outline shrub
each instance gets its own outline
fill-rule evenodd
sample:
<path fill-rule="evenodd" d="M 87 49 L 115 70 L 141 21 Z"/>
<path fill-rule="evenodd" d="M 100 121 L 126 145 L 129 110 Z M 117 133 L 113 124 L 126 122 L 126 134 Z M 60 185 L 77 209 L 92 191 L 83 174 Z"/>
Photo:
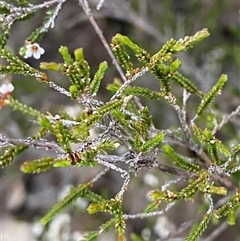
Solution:
<path fill-rule="evenodd" d="M 42 25 L 32 33 L 20 51 L 20 55 L 26 58 L 31 57 L 40 58 L 44 51 L 38 44 L 45 33 L 52 27 L 64 1 L 50 1 L 34 6 L 25 1 L 19 1 L 19 7 L 8 3 L 0 2 L 2 29 L 0 56 L 7 62 L 0 66 L 0 74 L 18 74 L 32 77 L 39 81 L 39 85 L 46 84 L 51 88 L 85 108 L 75 117 L 66 112 L 61 111 L 54 115 L 49 112 L 42 112 L 24 103 L 13 97 L 13 85 L 9 83 L 2 83 L 0 101 L 1 108 L 10 108 L 14 111 L 21 111 L 38 125 L 38 131 L 26 139 L 15 139 L 1 134 L 0 138 L 3 148 L 0 164 L 2 168 L 9 166 L 17 156 L 30 147 L 51 149 L 56 155 L 45 156 L 39 159 L 24 162 L 21 166 L 21 171 L 25 173 L 41 173 L 53 168 L 65 168 L 71 166 L 75 168 L 105 166 L 102 170 L 90 180 L 75 187 L 40 220 L 45 226 L 58 214 L 63 211 L 80 197 L 88 200 L 89 204 L 86 210 L 89 214 L 104 212 L 110 214 L 111 218 L 100 226 L 98 231 L 88 232 L 82 240 L 95 240 L 112 226 L 117 232 L 118 240 L 126 240 L 126 220 L 159 216 L 176 207 L 181 200 L 188 201 L 201 200 L 204 204 L 194 226 L 186 240 L 197 240 L 207 228 L 210 221 L 227 217 L 228 225 L 234 225 L 239 212 L 240 200 L 239 177 L 238 173 L 240 169 L 239 158 L 240 145 L 238 136 L 233 136 L 225 143 L 218 135 L 222 130 L 226 131 L 231 122 L 240 112 L 240 104 L 226 116 L 217 111 L 213 104 L 220 94 L 227 80 L 227 76 L 222 74 L 211 89 L 206 93 L 202 91 L 189 79 L 180 73 L 181 61 L 176 55 L 180 52 L 185 51 L 209 36 L 208 30 L 204 29 L 191 36 L 186 36 L 177 40 L 169 39 L 156 54 L 150 53 L 126 36 L 116 33 L 109 46 L 93 17 L 86 1 L 79 1 L 112 59 L 112 63 L 119 72 L 120 77 L 107 86 L 112 95 L 108 101 L 104 102 L 96 98 L 101 83 L 110 64 L 103 61 L 94 75 L 91 77 L 90 67 L 84 56 L 82 48 L 76 48 L 72 57 L 67 46 L 60 47 L 59 52 L 63 59 L 62 63 L 52 62 L 41 62 L 40 69 L 31 66 L 19 56 L 12 53 L 6 46 L 13 24 L 17 21 L 24 21 L 32 17 L 34 11 L 58 4 L 47 12 Z M 124 212 L 125 195 L 131 182 L 141 169 L 148 171 L 155 170 L 155 175 L 164 175 L 167 181 L 149 194 L 151 200 L 141 213 L 129 214 Z M 165 129 L 157 128 L 147 105 L 142 104 L 143 98 L 162 102 L 172 107 L 178 118 L 178 126 L 169 126 Z M 92 188 L 107 173 L 113 170 L 122 177 L 121 185 L 115 196 L 108 198 L 96 193 Z M 153 75 L 160 86 L 158 91 L 136 85 L 138 79 L 147 78 L 147 74 Z M 51 79 L 44 70 L 57 72 L 68 78 L 70 85 L 67 90 Z M 189 107 L 195 105 L 192 95 L 198 99 L 196 109 L 190 113 Z M 175 93 L 176 89 L 182 89 L 182 97 Z M 136 235 L 132 234 L 132 240 L 143 240 Z M 92 129 L 96 132 L 95 136 L 90 135 Z M 54 137 L 56 141 L 50 141 L 49 137 Z M 134 54 L 138 63 L 132 60 Z M 129 194 L 134 199 L 134 192 Z M 78 146 L 75 150 L 73 144 Z"/>

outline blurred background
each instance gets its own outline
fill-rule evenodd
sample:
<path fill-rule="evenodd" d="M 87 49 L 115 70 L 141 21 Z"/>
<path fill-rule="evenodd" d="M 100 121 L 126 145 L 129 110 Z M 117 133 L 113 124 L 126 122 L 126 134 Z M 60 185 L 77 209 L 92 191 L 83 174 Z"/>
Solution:
<path fill-rule="evenodd" d="M 232 112 L 240 102 L 240 4 L 239 0 L 127 0 L 105 0 L 100 12 L 95 9 L 99 1 L 89 1 L 95 18 L 108 42 L 117 32 L 127 36 L 154 55 L 169 38 L 177 39 L 189 35 L 193 35 L 198 31 L 204 28 L 208 28 L 211 35 L 186 53 L 178 54 L 182 62 L 181 72 L 196 84 L 202 91 L 208 91 L 216 82 L 222 73 L 228 74 L 228 81 L 221 96 L 215 104 L 216 109 L 222 114 Z M 30 148 L 16 159 L 11 166 L 0 171 L 1 195 L 1 241 L 37 241 L 76 241 L 87 231 L 96 230 L 103 220 L 108 220 L 108 216 L 101 214 L 90 216 L 83 209 L 89 204 L 84 200 L 80 200 L 58 217 L 43 235 L 42 227 L 38 225 L 38 221 L 69 188 L 91 180 L 101 168 L 97 169 L 82 168 L 54 169 L 48 172 L 36 175 L 24 174 L 20 172 L 19 167 L 25 161 L 39 158 L 53 153 L 40 149 Z M 98 98 L 105 101 L 112 95 L 105 90 L 106 85 L 112 82 L 115 77 L 119 77 L 117 71 L 111 64 L 111 60 L 82 9 L 78 6 L 78 1 L 69 0 L 64 3 L 59 15 L 56 20 L 54 28 L 49 30 L 40 43 L 45 50 L 45 54 L 38 60 L 32 58 L 26 59 L 27 63 L 37 68 L 41 62 L 62 61 L 58 50 L 60 46 L 67 46 L 72 54 L 75 48 L 83 47 L 86 59 L 90 63 L 92 76 L 96 71 L 101 61 L 107 60 L 110 66 L 101 87 Z M 200 210 L 195 207 L 203 201 L 199 199 L 194 203 L 180 203 L 167 214 L 162 216 L 146 219 L 136 219 L 127 221 L 127 232 L 141 236 L 148 240 L 168 240 L 177 241 L 184 240 L 190 229 L 181 228 L 183 223 L 193 219 Z M 52 90 L 46 85 L 31 78 L 16 75 L 3 77 L 2 82 L 7 78 L 12 81 L 15 88 L 13 96 L 22 102 L 44 112 L 49 111 L 55 115 L 61 109 L 73 114 L 82 109 L 79 104 Z M 126 213 L 136 213 L 141 212 L 148 202 L 147 194 L 150 190 L 159 188 L 168 179 L 167 175 L 160 172 L 147 171 L 141 171 L 137 177 L 132 177 L 133 181 L 126 195 L 126 202 L 124 208 Z M 9 108 L 4 108 L 0 110 L 1 120 L 1 133 L 12 138 L 26 138 L 32 135 L 36 129 L 36 124 L 21 113 L 13 111 Z M 32 31 L 41 26 L 46 11 L 43 9 L 35 14 L 33 18 L 25 22 L 16 23 L 12 30 L 12 34 L 7 45 L 16 55 Z M 142 101 L 149 106 L 155 125 L 159 128 L 165 128 L 174 127 L 178 124 L 175 113 L 165 103 Z M 109 198 L 115 196 L 122 182 L 115 172 L 110 172 L 94 186 L 94 191 Z M 219 240 L 240 241 L 240 222 L 239 217 L 236 225 L 232 227 L 217 223 L 223 226 L 219 236 L 215 239 L 207 239 L 216 226 L 212 223 L 203 236 L 202 241 Z M 239 132 L 240 126 L 239 119 L 220 134 L 222 142 L 239 141 Z M 158 91 L 159 85 L 153 77 L 146 75 L 135 83 Z M 69 80 L 58 74 L 49 71 L 50 80 L 66 88 L 69 86 Z M 98 240 L 115 240 L 115 234 L 110 232 Z M 199 102 L 193 100 L 189 108 L 190 116 Z M 175 88 L 175 93 L 181 97 L 182 89 Z M 29 1 L 35 5 L 42 1 Z"/>

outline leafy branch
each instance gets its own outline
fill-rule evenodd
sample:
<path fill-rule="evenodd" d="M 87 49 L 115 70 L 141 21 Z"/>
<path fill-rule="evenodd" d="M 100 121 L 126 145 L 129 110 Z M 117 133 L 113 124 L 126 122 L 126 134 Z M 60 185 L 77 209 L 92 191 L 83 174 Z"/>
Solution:
<path fill-rule="evenodd" d="M 0 107 L 22 112 L 33 120 L 38 129 L 31 137 L 24 139 L 12 138 L 0 133 L 0 141 L 3 151 L 0 157 L 0 168 L 8 166 L 23 152 L 30 147 L 51 149 L 55 155 L 45 154 L 42 158 L 25 161 L 20 168 L 23 173 L 40 173 L 55 168 L 80 168 L 84 167 L 95 168 L 98 172 L 92 179 L 75 187 L 42 218 L 41 222 L 45 225 L 75 202 L 79 198 L 85 198 L 89 204 L 86 210 L 90 216 L 100 211 L 108 214 L 112 217 L 100 226 L 98 231 L 89 232 L 82 240 L 95 240 L 112 227 L 117 231 L 118 241 L 127 240 L 127 219 L 146 218 L 159 215 L 174 207 L 175 203 L 197 199 L 198 195 L 209 198 L 203 210 L 203 219 L 190 233 L 186 240 L 191 241 L 197 240 L 207 228 L 212 218 L 227 217 L 231 225 L 235 225 L 240 204 L 239 186 L 234 175 L 240 170 L 238 158 L 240 147 L 239 140 L 235 138 L 232 146 L 220 138 L 217 133 L 239 115 L 240 110 L 239 105 L 231 114 L 223 116 L 219 123 L 214 113 L 214 100 L 220 94 L 228 77 L 223 74 L 209 92 L 205 93 L 179 71 L 182 63 L 177 54 L 190 48 L 210 35 L 206 28 L 193 35 L 178 39 L 171 39 L 164 44 L 157 53 L 151 53 L 127 37 L 116 33 L 109 46 L 101 33 L 93 17 L 87 1 L 78 1 L 82 7 L 111 57 L 114 65 L 118 70 L 121 80 L 116 79 L 106 87 L 112 95 L 109 101 L 103 102 L 97 98 L 100 86 L 108 69 L 109 63 L 102 61 L 93 76 L 89 64 L 85 59 L 82 48 L 75 49 L 72 56 L 67 46 L 60 46 L 59 51 L 62 57 L 62 62 L 42 62 L 39 67 L 48 71 L 53 71 L 67 77 L 69 86 L 68 90 L 59 85 L 45 73 L 31 66 L 9 51 L 5 46 L 11 34 L 12 24 L 19 20 L 26 21 L 39 9 L 44 9 L 57 4 L 57 6 L 46 13 L 42 27 L 37 28 L 27 40 L 20 51 L 23 56 L 28 56 L 27 51 L 41 51 L 40 46 L 34 43 L 41 41 L 47 31 L 52 28 L 64 1 L 50 1 L 36 5 L 31 5 L 26 1 L 21 1 L 18 6 L 0 1 L 0 11 L 7 19 L 2 20 L 4 33 L 1 38 L 0 57 L 9 64 L 0 66 L 0 74 L 19 74 L 32 77 L 47 84 L 56 91 L 83 107 L 76 116 L 56 110 L 57 114 L 45 113 L 21 102 L 12 96 L 13 88 L 9 89 L 2 85 L 0 91 Z M 133 179 L 131 172 L 137 176 L 140 169 L 148 171 L 152 169 L 165 176 L 167 180 L 161 187 L 150 192 L 151 202 L 139 213 L 126 215 L 123 206 L 126 201 L 125 195 Z M 171 106 L 179 120 L 179 126 L 162 129 L 156 127 L 150 108 L 144 106 L 137 96 Z M 122 178 L 115 196 L 105 198 L 92 189 L 97 181 L 109 171 L 114 172 Z M 152 74 L 161 88 L 154 90 L 136 85 L 138 78 L 147 78 L 147 74 Z M 190 95 L 196 96 L 200 102 L 192 119 L 188 119 L 188 108 L 193 104 Z M 223 200 L 221 196 L 229 196 L 228 200 L 217 207 L 214 200 Z M 183 101 L 175 91 L 183 88 Z M 98 166 L 104 166 L 105 170 L 99 171 Z M 137 60 L 137 64 L 131 58 L 134 54 Z M 48 141 L 49 136 L 53 137 L 55 141 Z M 40 57 L 43 51 L 34 56 Z M 179 185 L 184 180 L 184 185 Z M 95 135 L 90 134 L 94 131 Z"/>

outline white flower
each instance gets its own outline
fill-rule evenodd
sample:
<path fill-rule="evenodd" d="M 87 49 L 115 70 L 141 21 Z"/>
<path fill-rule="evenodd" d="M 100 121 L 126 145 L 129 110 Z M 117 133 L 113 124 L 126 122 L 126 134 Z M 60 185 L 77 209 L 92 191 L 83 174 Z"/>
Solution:
<path fill-rule="evenodd" d="M 45 50 L 36 43 L 31 44 L 30 42 L 26 47 L 27 49 L 24 57 L 27 58 L 32 57 L 32 55 L 35 59 L 39 59 L 42 54 L 44 54 Z"/>
<path fill-rule="evenodd" d="M 10 83 L 3 83 L 0 87 L 0 93 L 4 95 L 8 95 L 9 94 L 14 90 L 14 86 Z"/>

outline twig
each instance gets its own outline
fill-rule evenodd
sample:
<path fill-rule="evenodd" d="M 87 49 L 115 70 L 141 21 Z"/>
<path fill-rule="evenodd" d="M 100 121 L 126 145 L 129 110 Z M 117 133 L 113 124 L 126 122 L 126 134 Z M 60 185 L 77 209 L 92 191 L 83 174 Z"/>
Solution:
<path fill-rule="evenodd" d="M 177 168 L 172 167 L 159 163 L 156 168 L 164 172 L 166 172 L 174 175 L 179 176 L 183 178 L 188 180 L 192 178 L 196 178 L 197 176 L 196 174 L 187 172 L 185 171 L 183 171 Z"/>
<path fill-rule="evenodd" d="M 228 115 L 224 116 L 223 117 L 220 123 L 216 126 L 215 127 L 213 131 L 211 132 L 214 134 L 220 129 L 221 129 L 223 125 L 227 124 L 231 118 L 237 115 L 240 115 L 240 105 L 238 105 L 237 108 Z"/>
<path fill-rule="evenodd" d="M 193 173 L 190 173 L 186 171 L 181 170 L 177 168 L 172 167 L 159 163 L 158 163 L 143 157 L 139 159 L 137 165 L 138 163 L 139 168 L 145 168 L 143 167 L 151 168 L 155 168 L 160 170 L 160 171 L 169 173 L 173 175 L 181 177 L 188 180 L 192 178 L 197 178 L 197 175 Z M 126 156 L 107 155 L 100 155 L 100 154 L 96 156 L 105 161 L 105 162 L 114 164 L 121 163 L 128 163 L 131 159 L 126 158 Z"/>
<path fill-rule="evenodd" d="M 144 213 L 132 214 L 125 214 L 123 215 L 124 219 L 130 219 L 143 218 L 157 216 L 161 215 L 165 213 L 177 203 L 173 202 L 168 204 L 167 205 L 164 209 L 163 209 L 159 211 L 156 211 L 148 213 Z"/>
<path fill-rule="evenodd" d="M 91 12 L 91 9 L 89 8 L 87 0 L 79 0 L 79 4 L 82 8 L 87 16 L 88 16 L 90 22 L 95 30 L 101 41 L 104 47 L 108 53 L 112 60 L 113 65 L 115 66 L 123 81 L 124 82 L 128 81 L 127 80 L 123 72 L 114 55 L 102 32 L 102 31 L 99 27 L 93 16 Z"/>
<path fill-rule="evenodd" d="M 62 148 L 54 142 L 50 142 L 43 140 L 25 139 L 19 139 L 9 138 L 1 134 L 0 135 L 0 142 L 4 145 L 2 146 L 16 145 L 20 145 L 33 146 L 37 148 L 41 148 L 50 149 L 56 151 L 56 153 L 61 154 L 65 153 L 64 152 Z"/>

